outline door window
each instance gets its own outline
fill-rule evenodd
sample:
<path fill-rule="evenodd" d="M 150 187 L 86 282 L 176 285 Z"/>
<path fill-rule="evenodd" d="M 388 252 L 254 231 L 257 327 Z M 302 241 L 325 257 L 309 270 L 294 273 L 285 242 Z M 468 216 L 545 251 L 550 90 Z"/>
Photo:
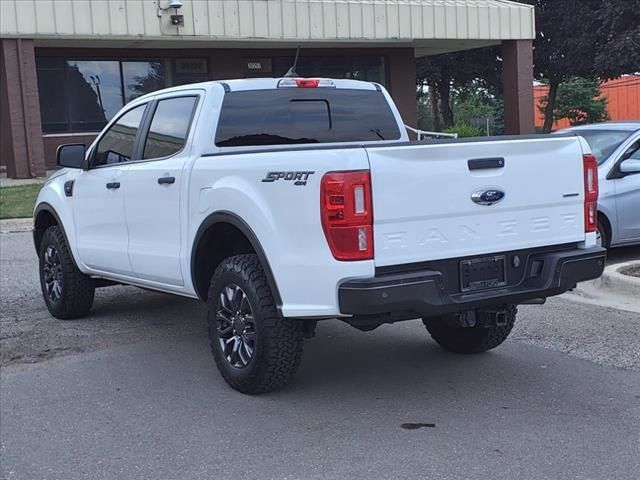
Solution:
<path fill-rule="evenodd" d="M 120 117 L 107 131 L 100 140 L 96 148 L 96 154 L 93 161 L 93 166 L 100 166 L 104 165 L 117 164 L 130 161 L 134 151 L 135 141 L 146 106 L 147 105 L 141 105 L 129 111 Z"/>
<path fill-rule="evenodd" d="M 639 140 L 628 149 L 624 156 L 626 160 L 627 159 L 640 160 L 640 140 Z"/>
<path fill-rule="evenodd" d="M 153 117 L 145 143 L 143 159 L 161 158 L 171 156 L 183 149 L 186 141 L 197 97 L 191 97 L 181 97 L 162 100 L 159 101 Z"/>

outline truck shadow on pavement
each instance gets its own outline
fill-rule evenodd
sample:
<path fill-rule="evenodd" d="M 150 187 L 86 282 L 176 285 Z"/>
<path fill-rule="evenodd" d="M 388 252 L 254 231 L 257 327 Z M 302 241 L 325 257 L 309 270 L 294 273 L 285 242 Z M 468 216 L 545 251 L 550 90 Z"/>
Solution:
<path fill-rule="evenodd" d="M 153 340 L 55 360 L 23 369 L 15 368 L 6 376 L 2 407 L 6 412 L 7 462 L 19 469 L 26 468 L 18 452 L 27 451 L 45 455 L 47 468 L 64 473 L 78 469 L 78 458 L 99 458 L 103 478 L 118 478 L 124 464 L 144 468 L 145 478 L 176 478 L 218 478 L 445 478 L 431 473 L 434 465 L 442 463 L 452 478 L 464 478 L 487 462 L 478 477 L 489 477 L 496 465 L 516 465 L 525 472 L 520 478 L 562 478 L 567 469 L 584 469 L 584 461 L 597 453 L 605 461 L 601 469 L 595 460 L 588 467 L 594 478 L 625 478 L 635 459 L 638 421 L 632 417 L 639 386 L 634 372 L 608 369 L 554 352 L 509 341 L 492 353 L 464 358 L 443 351 L 430 341 L 420 322 L 408 322 L 363 334 L 333 320 L 319 325 L 317 338 L 308 341 L 301 369 L 286 389 L 266 395 L 248 397 L 230 389 L 217 373 L 203 332 Z M 192 305 L 188 300 L 165 302 L 154 295 L 147 298 L 171 315 Z M 48 435 L 21 434 L 41 431 L 43 424 L 61 440 L 52 443 Z M 251 465 L 236 461 L 232 454 L 240 449 Z M 545 457 L 545 474 L 540 476 L 540 456 Z"/>
<path fill-rule="evenodd" d="M 605 462 L 588 465 L 593 478 L 625 478 L 631 465 L 637 463 L 637 416 L 634 409 L 640 395 L 637 373 L 604 367 L 555 352 L 511 341 L 484 355 L 461 356 L 446 352 L 431 341 L 420 321 L 405 322 L 362 333 L 336 320 L 323 321 L 318 326 L 316 338 L 306 341 L 301 369 L 284 390 L 256 397 L 236 393 L 222 380 L 211 357 L 206 332 L 204 305 L 195 301 L 129 289 L 113 289 L 117 299 L 99 298 L 91 318 L 63 323 L 46 315 L 38 329 L 54 332 L 59 345 L 70 345 L 73 338 L 88 338 L 85 350 L 98 350 L 29 366 L 3 369 L 3 409 L 9 413 L 3 426 L 10 439 L 8 457 L 19 465 L 17 451 L 48 452 L 61 472 L 77 467 L 77 459 L 109 451 L 101 464 L 108 478 L 118 478 L 121 459 L 151 462 L 157 471 L 174 472 L 165 478 L 200 478 L 193 468 L 206 468 L 210 478 L 256 478 L 254 467 L 270 472 L 269 478 L 371 478 L 371 468 L 381 468 L 381 461 L 392 459 L 386 478 L 411 478 L 397 475 L 399 465 L 423 478 L 435 459 L 446 464 L 452 478 L 464 478 L 481 463 L 527 466 L 523 478 L 562 478 L 568 468 L 584 469 L 585 452 L 596 452 Z M 326 467 L 339 463 L 348 473 L 307 475 L 310 465 Z M 47 436 L 22 435 L 18 432 L 40 431 L 43 423 L 63 441 L 51 443 Z M 242 446 L 243 457 L 252 457 L 251 466 L 227 459 Z M 539 477 L 540 455 L 551 470 Z"/>
<path fill-rule="evenodd" d="M 133 287 L 116 286 L 97 290 L 94 306 L 88 316 L 72 320 L 59 320 L 51 317 L 40 298 L 29 302 L 27 315 L 20 309 L 3 313 L 0 340 L 0 365 L 41 362 L 55 356 L 73 354 L 97 350 L 121 344 L 128 344 L 158 338 L 194 334 L 206 335 L 206 306 L 199 301 L 146 291 Z"/>
<path fill-rule="evenodd" d="M 609 249 L 607 253 L 607 264 L 612 264 L 621 263 L 634 260 L 640 260 L 640 246 L 627 246 L 629 247 L 624 247 Z"/>
<path fill-rule="evenodd" d="M 334 389 L 343 393 L 351 391 L 355 395 L 370 391 L 376 391 L 378 396 L 387 394 L 399 397 L 403 394 L 437 396 L 445 391 L 484 396 L 488 378 L 495 378 L 498 373 L 505 381 L 504 388 L 519 388 L 521 382 L 534 383 L 536 379 L 530 370 L 532 365 L 523 365 L 520 357 L 514 357 L 515 349 L 528 347 L 509 341 L 499 348 L 484 354 L 472 355 L 461 355 L 450 353 L 442 349 L 430 339 L 420 320 L 385 326 L 364 335 L 337 321 L 329 321 L 319 325 L 317 338 L 307 341 L 302 368 L 292 385 L 292 389 Z M 537 364 L 533 371 L 540 374 L 540 381 L 544 377 L 546 366 Z"/>

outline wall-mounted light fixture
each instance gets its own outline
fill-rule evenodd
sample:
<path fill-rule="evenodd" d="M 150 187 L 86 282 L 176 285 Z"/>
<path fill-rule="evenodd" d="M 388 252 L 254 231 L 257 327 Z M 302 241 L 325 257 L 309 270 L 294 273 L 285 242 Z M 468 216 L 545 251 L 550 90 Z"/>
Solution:
<path fill-rule="evenodd" d="M 182 8 L 183 4 L 183 1 L 179 0 L 169 0 L 165 7 L 161 7 L 162 0 L 158 0 L 158 10 L 161 11 L 166 11 L 170 9 L 176 9 L 176 11 L 181 8 Z"/>
<path fill-rule="evenodd" d="M 163 13 L 169 10 L 174 9 L 175 13 L 170 16 L 171 24 L 175 26 L 184 26 L 184 16 L 177 13 L 181 9 L 184 3 L 180 0 L 169 0 L 168 4 L 165 7 L 161 6 L 160 0 L 158 2 L 158 17 L 162 17 Z"/>

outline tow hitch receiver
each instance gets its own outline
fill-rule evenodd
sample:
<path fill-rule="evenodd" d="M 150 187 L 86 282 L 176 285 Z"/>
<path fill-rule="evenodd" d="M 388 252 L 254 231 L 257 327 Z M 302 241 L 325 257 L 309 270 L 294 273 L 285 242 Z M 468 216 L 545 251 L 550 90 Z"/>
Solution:
<path fill-rule="evenodd" d="M 499 327 L 502 327 L 507 325 L 507 316 L 506 311 L 507 310 L 504 309 L 497 311 L 495 315 L 495 325 Z"/>
<path fill-rule="evenodd" d="M 505 306 L 501 306 L 501 307 L 493 309 L 486 309 L 477 311 L 477 323 L 481 326 L 485 328 L 491 328 L 495 326 L 500 327 L 507 325 L 507 310 Z"/>
<path fill-rule="evenodd" d="M 451 328 L 474 328 L 476 325 L 483 328 L 490 328 L 496 326 L 501 327 L 507 325 L 507 311 L 506 306 L 502 306 L 502 307 L 490 309 L 482 309 L 463 311 L 445 318 Z"/>

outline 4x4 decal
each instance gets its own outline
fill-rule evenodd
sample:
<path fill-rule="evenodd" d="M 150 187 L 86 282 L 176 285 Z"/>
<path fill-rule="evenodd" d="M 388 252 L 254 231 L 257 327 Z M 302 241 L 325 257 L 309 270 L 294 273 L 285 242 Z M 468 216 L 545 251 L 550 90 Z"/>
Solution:
<path fill-rule="evenodd" d="M 294 185 L 301 186 L 305 186 L 310 175 L 314 174 L 314 171 L 272 171 L 267 173 L 265 177 L 261 181 L 270 183 L 279 180 L 294 181 Z"/>

